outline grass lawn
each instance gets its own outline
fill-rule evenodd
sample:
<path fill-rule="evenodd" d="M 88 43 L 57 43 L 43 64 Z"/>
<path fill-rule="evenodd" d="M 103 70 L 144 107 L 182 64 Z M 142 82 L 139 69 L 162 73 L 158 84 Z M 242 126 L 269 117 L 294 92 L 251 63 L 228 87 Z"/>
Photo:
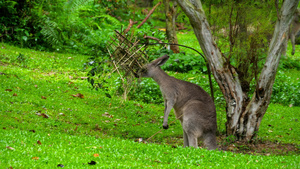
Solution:
<path fill-rule="evenodd" d="M 271 103 L 261 125 L 257 139 L 257 143 L 250 145 L 235 143 L 224 137 L 226 115 L 224 108 L 220 104 L 217 108 L 219 130 L 221 134 L 218 138 L 220 147 L 226 147 L 227 151 L 208 151 L 204 149 L 183 148 L 182 129 L 178 121 L 171 125 L 169 129 L 158 134 L 146 143 L 139 142 L 140 139 L 144 141 L 162 128 L 163 105 L 149 104 L 132 100 L 125 102 L 119 97 L 108 98 L 103 91 L 92 90 L 86 79 L 86 69 L 83 63 L 87 60 L 88 56 L 42 52 L 10 46 L 6 44 L 1 44 L 0 51 L 0 168 L 53 168 L 57 166 L 71 168 L 85 168 L 89 167 L 102 168 L 139 168 L 143 167 L 154 168 L 290 168 L 298 168 L 300 164 L 299 151 L 300 139 L 299 119 L 300 107 L 290 107 Z M 204 75 L 176 74 L 170 73 L 179 78 L 197 83 Z M 292 78 L 299 77 L 299 71 L 288 71 Z M 175 121 L 175 115 L 171 114 L 168 121 Z M 251 146 L 262 146 L 257 152 Z M 204 88 L 208 91 L 207 84 Z M 113 79 L 110 85 L 114 85 Z M 274 150 L 283 152 L 274 152 Z"/>

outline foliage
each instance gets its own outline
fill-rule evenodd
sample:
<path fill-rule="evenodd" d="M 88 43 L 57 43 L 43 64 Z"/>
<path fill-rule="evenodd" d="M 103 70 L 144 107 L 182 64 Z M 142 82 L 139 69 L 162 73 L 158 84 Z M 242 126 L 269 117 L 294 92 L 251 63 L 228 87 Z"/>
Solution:
<path fill-rule="evenodd" d="M 209 10 L 208 16 L 211 27 L 212 33 L 216 40 L 218 46 L 224 55 L 228 64 L 232 65 L 236 70 L 239 76 L 239 79 L 242 85 L 242 89 L 245 93 L 250 94 L 250 84 L 253 79 L 257 79 L 258 75 L 262 68 L 266 57 L 270 40 L 272 36 L 275 21 L 277 17 L 275 5 L 271 2 L 251 1 L 236 1 L 229 0 L 225 1 L 207 1 Z"/>
<path fill-rule="evenodd" d="M 86 1 L 80 0 L 71 1 L 55 0 L 24 1 L 24 2 L 6 0 L 2 3 L 0 5 L 1 10 L 9 12 L 0 18 L 4 25 L 2 25 L 1 30 L 2 40 L 8 42 L 24 47 L 28 47 L 43 50 L 49 50 L 74 52 L 78 52 L 82 54 L 97 55 L 105 50 L 105 48 L 108 38 L 113 32 L 114 29 L 121 27 L 122 23 L 114 17 L 112 15 L 116 13 L 116 8 L 121 8 L 123 13 L 126 9 L 126 4 L 124 0 L 120 0 L 111 2 L 104 2 L 104 3 L 91 0 Z"/>
<path fill-rule="evenodd" d="M 281 59 L 277 73 L 274 85 L 273 86 L 273 90 L 271 100 L 274 103 L 280 103 L 286 105 L 300 106 L 300 84 L 299 75 L 298 71 L 300 71 L 300 61 L 299 57 L 286 56 L 282 56 Z M 287 75 L 287 72 L 289 72 L 289 75 Z M 290 46 L 288 49 L 290 50 Z M 297 50 L 297 45 L 296 48 Z"/>
<path fill-rule="evenodd" d="M 300 82 L 299 78 L 292 83 L 290 82 L 294 81 L 282 71 L 279 70 L 276 77 L 275 82 L 273 86 L 273 90 L 272 94 L 271 101 L 275 103 L 281 103 L 285 105 L 289 105 L 300 106 Z"/>
<path fill-rule="evenodd" d="M 112 34 L 115 28 L 120 27 L 121 24 L 117 19 L 105 13 L 108 9 L 102 7 L 101 4 L 97 4 L 93 1 L 81 1 L 71 1 L 67 3 L 60 3 L 51 10 L 49 10 L 49 16 L 42 19 L 41 21 L 44 25 L 41 31 L 47 41 L 52 47 L 54 49 L 58 51 L 60 50 L 72 52 L 76 51 L 82 54 L 87 54 L 98 55 L 105 50 L 105 47 L 107 42 L 108 36 Z"/>
<path fill-rule="evenodd" d="M 27 1 L 5 0 L 0 2 L 0 9 L 1 13 L 0 20 L 0 35 L 2 42 L 10 42 L 13 44 L 18 45 L 22 47 L 37 47 L 41 48 L 41 44 L 45 44 L 45 40 L 41 36 L 40 32 L 41 28 L 37 20 L 39 17 L 36 11 L 40 9 L 34 7 L 40 2 L 34 1 L 31 2 Z"/>
<path fill-rule="evenodd" d="M 286 56 L 282 56 L 280 61 L 279 68 L 279 69 L 283 70 L 284 69 L 293 69 L 300 70 L 300 58 L 295 57 L 295 58 L 290 57 Z"/>
<path fill-rule="evenodd" d="M 141 101 L 145 103 L 162 104 L 164 103 L 163 98 L 160 90 L 159 87 L 155 81 L 150 78 L 144 78 L 146 79 L 141 79 L 140 81 L 133 90 L 129 94 L 130 99 L 138 101 Z"/>
<path fill-rule="evenodd" d="M 207 69 L 205 60 L 197 53 L 198 54 L 193 54 L 184 52 L 178 53 L 174 53 L 170 50 L 168 50 L 164 48 L 157 50 L 154 52 L 149 52 L 150 60 L 153 60 L 165 54 L 167 54 L 171 57 L 170 58 L 167 63 L 168 64 L 163 65 L 162 67 L 164 70 L 176 72 L 200 72 L 198 71 L 205 73 L 207 72 Z"/>

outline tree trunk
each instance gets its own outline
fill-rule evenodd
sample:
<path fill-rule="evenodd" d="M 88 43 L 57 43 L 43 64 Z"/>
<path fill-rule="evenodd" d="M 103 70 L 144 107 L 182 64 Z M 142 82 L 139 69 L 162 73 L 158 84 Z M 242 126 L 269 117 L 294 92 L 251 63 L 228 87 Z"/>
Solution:
<path fill-rule="evenodd" d="M 164 0 L 165 9 L 166 21 L 166 30 L 167 38 L 170 44 L 171 43 L 178 44 L 178 42 L 176 32 L 176 21 L 177 7 L 177 3 L 178 2 L 174 1 L 172 6 L 170 6 L 170 0 Z M 176 45 L 170 45 L 170 49 L 175 53 L 179 53 L 179 47 Z"/>
<path fill-rule="evenodd" d="M 277 20 L 272 40 L 270 44 L 267 58 L 257 84 L 255 92 L 250 100 L 249 100 L 246 92 L 242 89 L 240 80 L 238 74 L 221 52 L 214 41 L 203 9 L 200 1 L 188 0 L 176 0 L 188 17 L 193 28 L 201 48 L 205 55 L 215 78 L 226 100 L 226 106 L 227 118 L 226 129 L 227 135 L 234 135 L 240 140 L 250 141 L 258 130 L 262 119 L 269 105 L 274 81 L 281 54 L 281 52 L 284 41 L 287 37 L 286 33 L 291 22 L 293 14 L 297 7 L 300 0 L 294 0 L 284 1 L 280 13 L 280 18 Z"/>

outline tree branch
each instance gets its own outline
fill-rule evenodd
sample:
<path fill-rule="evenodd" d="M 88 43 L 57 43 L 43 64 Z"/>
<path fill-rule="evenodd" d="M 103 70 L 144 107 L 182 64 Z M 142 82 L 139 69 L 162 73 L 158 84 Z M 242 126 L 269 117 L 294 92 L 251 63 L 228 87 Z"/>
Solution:
<path fill-rule="evenodd" d="M 155 40 L 160 43 L 161 43 L 163 42 L 159 39 L 155 37 L 148 36 L 144 36 L 144 39 L 150 39 Z"/>
<path fill-rule="evenodd" d="M 150 11 L 147 16 L 137 27 L 138 28 L 140 28 L 148 19 L 154 11 L 161 3 L 161 1 L 153 7 Z"/>
<path fill-rule="evenodd" d="M 126 33 L 130 30 L 133 25 L 134 24 L 138 22 L 136 21 L 137 22 L 133 22 L 130 18 L 129 23 L 129 25 L 128 26 L 124 32 Z"/>

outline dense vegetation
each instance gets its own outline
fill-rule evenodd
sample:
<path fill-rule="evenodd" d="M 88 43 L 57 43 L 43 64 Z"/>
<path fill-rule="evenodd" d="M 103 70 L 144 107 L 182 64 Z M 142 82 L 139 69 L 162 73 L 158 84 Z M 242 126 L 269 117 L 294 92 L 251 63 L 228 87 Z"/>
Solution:
<path fill-rule="evenodd" d="M 2 42 L 0 46 L 0 138 L 0 166 L 6 168 L 50 168 L 60 166 L 79 168 L 86 166 L 101 168 L 115 167 L 132 168 L 149 167 L 170 168 L 200 167 L 205 168 L 275 168 L 297 168 L 300 164 L 299 154 L 300 84 L 300 49 L 297 45 L 295 56 L 286 56 L 282 58 L 273 89 L 271 102 L 256 138 L 253 143 L 237 143 L 231 136 L 225 137 L 226 112 L 224 108 L 225 101 L 215 81 L 213 81 L 217 109 L 218 135 L 219 149 L 227 151 L 208 151 L 204 149 L 183 148 L 182 130 L 178 120 L 170 126 L 170 130 L 165 130 L 146 142 L 145 140 L 161 129 L 163 112 L 162 96 L 156 83 L 150 79 L 140 79 L 131 91 L 127 101 L 122 100 L 123 89 L 122 82 L 117 73 L 108 75 L 106 44 L 115 29 L 126 28 L 129 18 L 139 22 L 145 17 L 144 8 L 139 8 L 125 0 L 110 1 L 78 0 L 74 1 L 52 0 L 21 1 L 7 0 L 0 2 L 0 35 Z M 168 62 L 162 68 L 177 78 L 195 83 L 209 91 L 206 63 L 197 53 L 189 49 L 181 48 L 181 53 L 174 54 L 159 44 L 147 49 L 150 61 L 166 53 L 171 56 Z M 158 29 L 165 26 L 161 20 L 163 7 L 160 7 L 142 27 L 131 32 L 142 40 L 144 34 L 165 40 L 165 32 Z M 181 13 L 177 19 L 188 28 L 177 33 L 179 43 L 201 50 L 185 16 Z M 96 67 L 99 74 L 105 74 L 105 83 L 101 78 L 102 88 L 93 88 L 87 78 Z M 171 113 L 169 121 L 175 120 L 175 116 Z M 289 44 L 288 51 L 292 50 Z"/>

